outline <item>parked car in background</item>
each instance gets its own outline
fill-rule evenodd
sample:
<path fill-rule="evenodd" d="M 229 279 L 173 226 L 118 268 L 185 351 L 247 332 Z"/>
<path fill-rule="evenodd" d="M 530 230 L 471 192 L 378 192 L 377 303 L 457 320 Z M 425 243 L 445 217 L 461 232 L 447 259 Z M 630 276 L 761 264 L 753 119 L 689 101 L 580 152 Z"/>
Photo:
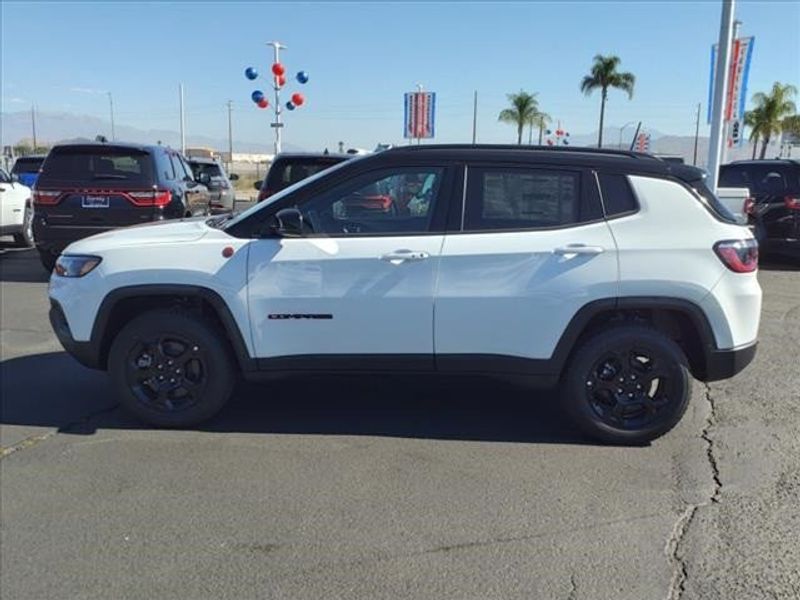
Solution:
<path fill-rule="evenodd" d="M 15 175 L 21 184 L 32 188 L 37 180 L 40 168 L 45 159 L 46 155 L 31 155 L 17 158 L 11 170 L 11 175 Z"/>
<path fill-rule="evenodd" d="M 43 164 L 33 195 L 34 214 L 33 231 L 42 264 L 51 271 L 60 252 L 73 241 L 120 227 L 170 219 L 209 214 L 208 191 L 205 186 L 195 181 L 191 170 L 179 153 L 166 147 L 119 143 L 101 143 L 66 144 L 53 147 Z"/>
<path fill-rule="evenodd" d="M 341 162 L 353 158 L 353 155 L 344 154 L 304 153 L 278 154 L 274 159 L 263 181 L 255 181 L 254 188 L 260 192 L 256 201 L 260 202 L 285 188 Z"/>
<path fill-rule="evenodd" d="M 26 246 L 32 245 L 33 235 L 31 226 L 32 220 L 31 189 L 15 180 L 17 176 L 11 176 L 0 168 L 0 235 L 13 235 L 16 244 Z"/>
<path fill-rule="evenodd" d="M 209 158 L 192 156 L 187 158 L 187 162 L 191 169 L 195 180 L 208 188 L 209 196 L 209 208 L 212 215 L 232 211 L 234 206 L 235 194 L 231 181 L 239 178 L 234 174 L 228 176 L 219 162 L 213 158 Z"/>
<path fill-rule="evenodd" d="M 376 372 L 477 374 L 524 377 L 532 384 L 560 387 L 564 406 L 586 433 L 610 443 L 641 444 L 663 435 L 678 422 L 690 403 L 693 377 L 705 382 L 728 378 L 745 368 L 755 355 L 761 307 L 757 245 L 750 230 L 737 224 L 707 191 L 702 170 L 635 153 L 579 148 L 572 150 L 479 145 L 405 146 L 347 161 L 315 175 L 236 216 L 126 229 L 74 243 L 59 259 L 50 281 L 51 323 L 63 347 L 86 366 L 109 371 L 110 385 L 128 411 L 158 426 L 189 427 L 210 418 L 227 403 L 239 375 L 259 379 L 280 372 Z"/>
<path fill-rule="evenodd" d="M 744 187 L 739 188 L 731 187 L 718 187 L 716 191 L 717 198 L 731 213 L 735 217 L 737 222 L 744 225 L 748 224 L 748 210 L 752 203 L 752 198 L 748 188 Z"/>
<path fill-rule="evenodd" d="M 778 254 L 800 258 L 800 161 L 791 159 L 776 159 L 772 160 L 752 160 L 736 161 L 720 167 L 719 186 L 745 187 L 749 189 L 752 200 L 745 209 L 758 241 L 762 252 Z"/>

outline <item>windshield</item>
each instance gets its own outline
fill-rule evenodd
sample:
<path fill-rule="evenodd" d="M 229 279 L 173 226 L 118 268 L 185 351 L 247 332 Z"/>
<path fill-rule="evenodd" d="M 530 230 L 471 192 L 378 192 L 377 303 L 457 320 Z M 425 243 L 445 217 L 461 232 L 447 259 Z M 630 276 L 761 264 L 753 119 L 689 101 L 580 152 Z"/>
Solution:
<path fill-rule="evenodd" d="M 226 229 L 235 225 L 264 209 L 304 186 L 310 184 L 327 175 L 342 168 L 342 167 L 362 158 L 358 158 L 352 160 L 344 161 L 308 177 L 283 189 L 268 198 L 269 199 L 256 204 L 238 215 L 224 224 L 223 229 Z"/>

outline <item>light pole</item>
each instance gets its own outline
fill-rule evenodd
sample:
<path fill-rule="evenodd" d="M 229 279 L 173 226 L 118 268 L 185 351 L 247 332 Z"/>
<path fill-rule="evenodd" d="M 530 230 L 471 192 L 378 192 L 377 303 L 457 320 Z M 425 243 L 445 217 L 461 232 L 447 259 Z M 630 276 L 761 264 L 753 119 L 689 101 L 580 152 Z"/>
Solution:
<path fill-rule="evenodd" d="M 637 122 L 629 122 L 625 124 L 620 128 L 619 137 L 618 149 L 622 150 L 622 136 L 624 131 L 627 127 L 635 124 Z"/>
<path fill-rule="evenodd" d="M 110 114 L 111 132 L 111 137 L 112 141 L 115 141 L 115 131 L 114 114 L 114 110 L 112 94 L 109 90 L 107 93 L 109 101 Z"/>
<path fill-rule="evenodd" d="M 719 167 L 723 153 L 725 141 L 724 136 L 724 109 L 727 92 L 728 72 L 730 62 L 731 34 L 733 28 L 734 0 L 723 0 L 717 58 L 715 69 L 715 75 L 708 163 L 708 184 L 713 193 L 717 192 Z"/>
<path fill-rule="evenodd" d="M 275 98 L 275 104 L 274 108 L 275 120 L 271 125 L 275 130 L 275 142 L 274 147 L 276 155 L 281 152 L 281 129 L 283 125 L 281 121 L 281 113 L 279 75 L 273 75 L 273 83 Z M 271 41 L 266 44 L 274 49 L 274 60 L 273 64 L 280 64 L 279 53 L 280 49 L 287 49 L 286 46 L 277 41 Z"/>

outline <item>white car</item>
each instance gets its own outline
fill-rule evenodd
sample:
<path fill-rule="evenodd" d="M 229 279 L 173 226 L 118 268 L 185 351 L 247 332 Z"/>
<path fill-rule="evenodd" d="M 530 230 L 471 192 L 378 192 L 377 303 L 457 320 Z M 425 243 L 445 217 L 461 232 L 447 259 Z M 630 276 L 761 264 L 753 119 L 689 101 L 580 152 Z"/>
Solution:
<path fill-rule="evenodd" d="M 143 419 L 158 426 L 190 426 L 212 416 L 227 402 L 239 374 L 255 380 L 268 373 L 323 371 L 522 375 L 535 384 L 561 387 L 564 404 L 583 431 L 606 442 L 640 444 L 664 434 L 679 421 L 690 399 L 691 377 L 706 381 L 732 377 L 751 361 L 755 353 L 761 306 L 757 246 L 750 231 L 736 222 L 704 185 L 701 170 L 639 154 L 606 150 L 453 145 L 400 147 L 338 164 L 282 191 L 238 216 L 157 224 L 104 233 L 71 244 L 59 258 L 50 282 L 51 322 L 63 346 L 83 364 L 108 371 L 124 406 Z"/>
<path fill-rule="evenodd" d="M 29 246 L 33 245 L 32 221 L 33 211 L 31 203 L 31 189 L 12 179 L 4 170 L 0 169 L 0 236 L 13 235 L 15 241 L 18 245 Z"/>

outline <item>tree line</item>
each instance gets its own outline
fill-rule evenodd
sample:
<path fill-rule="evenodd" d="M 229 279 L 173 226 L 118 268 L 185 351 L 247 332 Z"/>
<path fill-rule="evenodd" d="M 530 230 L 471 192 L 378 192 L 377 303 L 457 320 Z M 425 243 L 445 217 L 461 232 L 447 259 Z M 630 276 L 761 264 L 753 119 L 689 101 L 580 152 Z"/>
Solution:
<path fill-rule="evenodd" d="M 775 82 L 769 92 L 758 92 L 751 98 L 755 107 L 744 114 L 744 125 L 750 129 L 749 141 L 753 142 L 753 158 L 756 157 L 758 142 L 762 142 L 760 158 L 765 159 L 767 147 L 772 138 L 784 131 L 793 133 L 800 136 L 800 119 L 793 99 L 798 89 L 792 85 Z M 633 96 L 636 78 L 632 73 L 618 71 L 621 61 L 619 57 L 612 55 L 607 56 L 599 54 L 594 57 L 589 73 L 581 79 L 580 90 L 587 96 L 599 89 L 601 98 L 597 147 L 602 147 L 606 104 L 609 90 L 617 89 L 626 93 L 630 100 Z M 548 114 L 540 109 L 537 94 L 522 90 L 507 95 L 510 106 L 499 113 L 498 121 L 517 126 L 517 143 L 521 144 L 525 126 L 530 127 L 529 144 L 531 140 L 533 126 L 538 128 L 539 145 L 542 145 L 543 129 L 552 119 Z"/>

